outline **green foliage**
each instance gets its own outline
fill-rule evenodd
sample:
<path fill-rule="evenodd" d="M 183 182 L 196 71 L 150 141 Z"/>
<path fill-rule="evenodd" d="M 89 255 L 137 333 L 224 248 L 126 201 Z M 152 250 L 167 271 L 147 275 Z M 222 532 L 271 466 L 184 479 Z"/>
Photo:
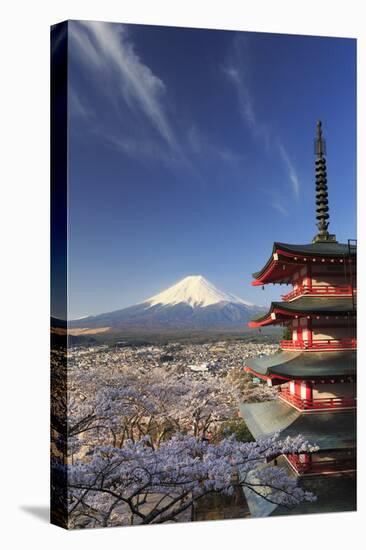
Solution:
<path fill-rule="evenodd" d="M 282 338 L 285 340 L 291 340 L 292 338 L 292 330 L 290 326 L 291 325 L 288 325 L 284 327 L 283 334 Z"/>
<path fill-rule="evenodd" d="M 237 420 L 231 420 L 223 423 L 220 429 L 220 437 L 224 438 L 234 434 L 239 442 L 249 442 L 254 440 L 252 435 L 249 430 L 244 420 L 242 418 Z"/>

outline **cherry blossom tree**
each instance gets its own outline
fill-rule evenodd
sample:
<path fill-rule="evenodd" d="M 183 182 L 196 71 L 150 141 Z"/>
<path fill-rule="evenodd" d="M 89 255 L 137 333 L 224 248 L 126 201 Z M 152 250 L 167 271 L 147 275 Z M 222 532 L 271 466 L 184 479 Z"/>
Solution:
<path fill-rule="evenodd" d="M 226 378 L 227 383 L 234 386 L 239 396 L 239 400 L 246 403 L 266 401 L 275 399 L 277 396 L 277 392 L 276 388 L 268 386 L 266 383 L 260 380 L 254 381 L 253 376 L 245 372 L 242 367 L 236 367 L 229 372 Z"/>
<path fill-rule="evenodd" d="M 236 393 L 230 386 L 221 381 L 189 381 L 161 372 L 152 372 L 146 377 L 137 376 L 123 370 L 117 373 L 110 374 L 101 382 L 90 373 L 76 376 L 70 380 L 68 411 L 68 422 L 69 450 L 75 455 L 88 441 L 89 447 L 108 443 L 121 448 L 127 439 L 135 441 L 146 435 L 150 436 L 151 445 L 156 445 L 177 432 L 192 433 L 197 436 L 204 436 L 218 421 L 233 417 L 236 410 Z"/>
<path fill-rule="evenodd" d="M 288 476 L 282 468 L 267 465 L 263 468 L 264 461 L 272 459 L 280 454 L 310 452 L 316 449 L 299 437 L 281 441 L 277 435 L 250 443 L 240 443 L 231 437 L 214 444 L 192 436 L 177 435 L 153 448 L 146 437 L 137 442 L 127 441 L 121 449 L 110 446 L 97 447 L 89 461 L 82 460 L 68 466 L 69 492 L 69 527 L 160 523 L 181 520 L 203 496 L 213 493 L 232 494 L 236 487 L 247 488 L 270 502 L 291 507 L 305 500 L 312 501 L 315 497 L 297 486 L 296 478 Z"/>
<path fill-rule="evenodd" d="M 156 523 L 187 520 L 197 502 L 210 493 L 230 494 L 238 488 L 246 488 L 275 503 L 291 506 L 314 497 L 297 487 L 295 478 L 289 478 L 282 469 L 264 463 L 280 454 L 310 452 L 315 449 L 300 437 L 292 440 L 281 441 L 276 435 L 257 442 L 243 443 L 228 435 L 233 425 L 238 421 L 238 402 L 267 400 L 275 397 L 276 392 L 262 383 L 254 384 L 240 369 L 234 369 L 228 376 L 197 378 L 160 368 L 133 369 L 113 360 L 108 361 L 101 358 L 84 362 L 63 364 L 59 377 L 63 384 L 58 384 L 58 369 L 54 369 L 54 390 L 59 397 L 52 409 L 53 446 L 61 451 L 54 453 L 54 480 L 60 480 L 57 494 L 62 508 L 69 507 L 69 527 L 98 526 Z M 63 489 L 67 479 L 67 494 Z"/>
<path fill-rule="evenodd" d="M 193 380 L 183 376 L 156 369 L 142 375 L 125 368 L 99 369 L 79 370 L 70 373 L 69 380 L 68 425 L 69 451 L 76 455 L 88 445 L 92 449 L 95 445 L 108 444 L 121 448 L 126 440 L 136 441 L 149 434 L 151 446 L 157 445 L 173 435 L 179 433 L 205 438 L 217 439 L 222 423 L 237 419 L 237 401 L 249 401 L 273 398 L 274 392 L 263 384 L 249 385 L 247 392 L 231 379 L 210 377 L 202 380 Z"/>

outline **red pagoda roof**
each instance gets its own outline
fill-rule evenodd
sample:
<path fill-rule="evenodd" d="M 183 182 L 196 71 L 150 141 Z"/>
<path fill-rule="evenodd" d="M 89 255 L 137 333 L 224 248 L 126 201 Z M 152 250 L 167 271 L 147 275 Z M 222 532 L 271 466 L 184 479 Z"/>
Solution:
<path fill-rule="evenodd" d="M 268 311 L 263 315 L 249 322 L 248 327 L 255 328 L 272 324 L 281 323 L 295 317 L 311 316 L 312 317 L 341 317 L 348 316 L 355 313 L 353 308 L 354 304 L 351 297 L 334 297 L 330 298 L 324 297 L 311 297 L 303 296 L 291 302 L 272 302 Z"/>
<path fill-rule="evenodd" d="M 272 254 L 263 268 L 259 271 L 253 274 L 254 281 L 252 283 L 253 286 L 258 286 L 269 283 L 282 283 L 287 284 L 291 283 L 293 275 L 301 265 L 330 263 L 338 265 L 350 260 L 354 261 L 356 257 L 356 246 L 331 241 L 327 242 L 317 242 L 310 244 L 288 244 L 275 242 L 273 246 Z"/>
<path fill-rule="evenodd" d="M 319 447 L 319 451 L 339 449 L 351 449 L 355 447 L 356 431 L 356 411 L 345 411 L 327 412 L 316 415 L 303 415 L 282 401 L 275 400 L 266 402 L 248 404 L 244 403 L 240 404 L 240 412 L 250 431 L 256 439 L 269 436 L 280 431 L 281 438 L 294 437 L 301 433 L 308 442 L 315 444 Z"/>
<path fill-rule="evenodd" d="M 350 350 L 351 351 L 327 352 L 316 352 L 312 353 L 300 352 L 281 352 L 268 356 L 249 358 L 245 360 L 245 370 L 254 374 L 260 378 L 266 379 L 277 380 L 281 383 L 294 379 L 308 380 L 317 379 L 330 379 L 345 380 L 350 377 L 355 377 L 356 373 L 356 351 Z"/>

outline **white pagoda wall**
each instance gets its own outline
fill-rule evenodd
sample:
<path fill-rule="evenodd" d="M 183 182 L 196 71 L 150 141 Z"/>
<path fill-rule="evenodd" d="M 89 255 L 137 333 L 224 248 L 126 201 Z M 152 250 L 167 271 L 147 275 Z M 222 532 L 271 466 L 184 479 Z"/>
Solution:
<path fill-rule="evenodd" d="M 332 339 L 346 339 L 355 337 L 354 329 L 350 328 L 340 328 L 331 327 L 327 328 L 318 329 L 313 331 L 313 340 Z"/>
<path fill-rule="evenodd" d="M 354 322 L 352 321 L 348 324 L 346 320 L 340 319 L 330 319 L 326 321 L 327 325 L 328 326 L 324 326 L 325 322 L 324 320 L 319 320 L 313 319 L 312 322 L 313 336 L 313 340 L 329 339 L 341 339 L 354 338 L 356 337 L 355 326 Z"/>
<path fill-rule="evenodd" d="M 321 384 L 317 384 L 313 385 L 313 399 L 321 398 L 344 397 L 355 397 L 355 385 L 352 383 L 346 383 L 335 383 L 333 384 L 329 383 Z"/>

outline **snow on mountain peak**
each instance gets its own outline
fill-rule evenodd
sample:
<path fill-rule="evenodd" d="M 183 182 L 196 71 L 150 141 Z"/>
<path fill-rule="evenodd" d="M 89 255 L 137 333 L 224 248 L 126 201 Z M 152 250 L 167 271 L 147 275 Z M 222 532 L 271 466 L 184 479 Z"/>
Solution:
<path fill-rule="evenodd" d="M 185 303 L 193 307 L 204 307 L 222 302 L 228 302 L 252 306 L 253 304 L 247 302 L 232 294 L 223 292 L 218 289 L 211 283 L 201 275 L 192 275 L 184 278 L 164 291 L 152 297 L 145 302 L 150 307 L 157 305 L 175 305 L 181 303 Z"/>

